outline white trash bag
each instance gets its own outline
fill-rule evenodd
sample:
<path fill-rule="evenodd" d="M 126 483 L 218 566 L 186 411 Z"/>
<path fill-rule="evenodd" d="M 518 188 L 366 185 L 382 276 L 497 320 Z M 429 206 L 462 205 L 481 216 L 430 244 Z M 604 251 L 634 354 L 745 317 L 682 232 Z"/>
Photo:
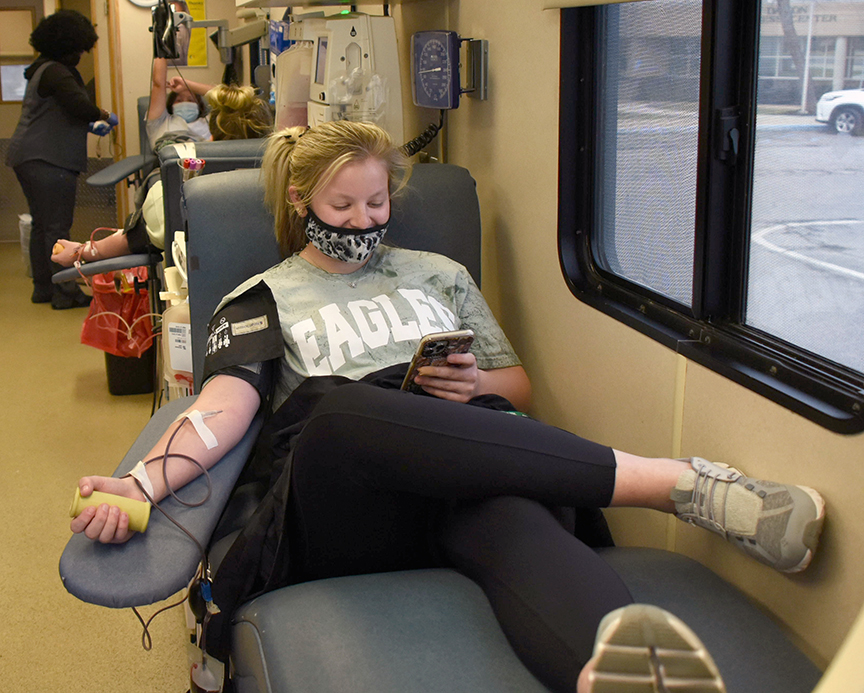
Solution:
<path fill-rule="evenodd" d="M 30 260 L 30 254 L 29 249 L 32 226 L 32 218 L 30 214 L 19 214 L 19 231 L 22 255 L 25 271 L 27 277 L 32 277 L 32 270 Z"/>

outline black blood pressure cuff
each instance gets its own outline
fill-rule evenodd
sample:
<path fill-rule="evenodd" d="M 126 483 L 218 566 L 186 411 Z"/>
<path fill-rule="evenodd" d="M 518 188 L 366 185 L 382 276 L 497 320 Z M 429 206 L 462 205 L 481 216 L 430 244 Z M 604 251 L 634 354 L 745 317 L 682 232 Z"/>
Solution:
<path fill-rule="evenodd" d="M 284 356 L 283 342 L 276 303 L 268 286 L 261 281 L 217 311 L 209 323 L 203 373 L 203 382 L 217 374 L 226 374 L 240 377 L 256 387 L 264 400 L 269 394 L 273 371 L 272 364 L 259 368 L 254 364 L 264 364 Z"/>
<path fill-rule="evenodd" d="M 269 402 L 273 391 L 275 372 L 274 361 L 247 364 L 242 366 L 229 366 L 212 373 L 209 377 L 214 377 L 218 375 L 228 375 L 243 380 L 253 386 L 259 394 L 262 402 Z M 208 383 L 206 378 L 203 383 Z"/>

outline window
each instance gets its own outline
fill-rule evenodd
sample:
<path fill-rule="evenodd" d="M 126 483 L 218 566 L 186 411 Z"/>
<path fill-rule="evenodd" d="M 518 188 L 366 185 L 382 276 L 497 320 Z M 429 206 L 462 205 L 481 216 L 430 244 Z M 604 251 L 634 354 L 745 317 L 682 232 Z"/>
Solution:
<path fill-rule="evenodd" d="M 768 78 L 783 79 L 794 79 L 796 75 L 793 58 L 786 48 L 783 39 L 777 35 L 763 38 L 761 44 L 759 70 L 759 76 L 764 79 Z"/>
<path fill-rule="evenodd" d="M 657 0 L 562 11 L 559 226 L 560 256 L 565 277 L 575 296 L 714 370 L 837 432 L 864 431 L 864 194 L 864 138 L 836 132 L 833 113 L 816 121 L 816 99 L 823 93 L 847 88 L 844 78 L 860 62 L 864 37 L 864 2 L 825 0 Z M 837 102 L 849 109 L 845 116 L 854 127 L 854 115 L 864 120 L 864 92 L 853 90 Z"/>
<path fill-rule="evenodd" d="M 27 9 L 0 9 L 0 102 L 22 101 L 26 84 L 23 74 L 26 67 L 33 61 L 34 52 L 29 43 L 29 37 L 34 27 L 34 11 Z"/>
<path fill-rule="evenodd" d="M 864 37 L 855 37 L 849 44 L 849 52 L 846 58 L 845 65 L 845 77 L 855 82 L 851 86 L 861 86 L 861 82 L 864 81 Z"/>

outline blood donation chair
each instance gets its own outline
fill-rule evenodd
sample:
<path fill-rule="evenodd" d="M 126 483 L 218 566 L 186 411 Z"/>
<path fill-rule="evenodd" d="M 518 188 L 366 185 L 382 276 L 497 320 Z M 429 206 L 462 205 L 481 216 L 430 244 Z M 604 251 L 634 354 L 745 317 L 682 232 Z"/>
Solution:
<path fill-rule="evenodd" d="M 215 142 L 209 141 L 194 143 L 196 157 L 204 159 L 206 163 L 200 175 L 244 168 L 260 168 L 266 139 L 245 140 L 227 140 Z M 173 145 L 161 149 L 158 155 L 149 155 L 148 162 L 158 164 L 163 185 L 163 199 L 165 218 L 166 239 L 172 239 L 174 231 L 182 231 L 186 228 L 182 201 L 182 169 L 180 165 L 181 155 Z M 148 252 L 89 262 L 81 267 L 81 273 L 86 276 L 157 263 L 161 260 L 162 254 L 158 252 Z M 87 180 L 90 185 L 113 185 L 123 180 L 133 163 L 128 166 L 119 168 L 113 174 L 93 182 L 94 178 L 110 171 L 118 164 L 110 166 Z M 78 270 L 71 268 L 56 274 L 53 278 L 54 283 L 76 279 L 79 275 Z M 139 109 L 143 103 L 139 98 Z M 145 106 L 148 100 L 144 97 Z"/>
<path fill-rule="evenodd" d="M 97 187 L 109 187 L 128 179 L 130 185 L 138 185 L 157 165 L 157 159 L 150 146 L 146 131 L 145 123 L 150 100 L 149 96 L 138 97 L 137 108 L 140 154 L 126 157 L 105 168 L 88 178 L 86 182 L 90 185 Z"/>
<path fill-rule="evenodd" d="M 205 165 L 200 174 L 209 174 L 244 168 L 260 168 L 267 140 L 259 139 L 209 141 L 195 143 L 196 157 L 205 160 Z M 159 162 L 164 193 L 166 244 L 173 236 L 173 232 L 185 230 L 185 220 L 181 194 L 183 169 L 180 165 L 181 157 L 176 148 L 170 145 L 159 152 Z"/>
<path fill-rule="evenodd" d="M 170 247 L 175 231 L 185 231 L 185 219 L 182 201 L 183 173 L 180 150 L 173 146 L 165 146 L 156 156 L 151 153 L 145 156 L 131 157 L 112 165 L 87 180 L 90 185 L 114 185 L 131 176 L 136 186 L 147 185 L 147 174 L 158 163 L 162 182 L 166 249 Z M 159 293 L 163 283 L 160 265 L 170 266 L 174 265 L 172 252 L 163 253 L 152 246 L 146 252 L 129 254 L 85 263 L 79 268 L 69 268 L 52 275 L 53 283 L 76 280 L 82 275 L 86 277 L 138 267 L 147 266 L 149 279 L 147 284 L 152 312 L 160 315 L 165 307 L 159 299 Z M 196 157 L 204 159 L 206 163 L 199 175 L 208 174 L 242 168 L 260 168 L 267 139 L 249 139 L 199 142 L 194 144 Z M 138 103 L 141 131 L 144 132 L 144 122 L 150 98 L 142 97 Z M 155 410 L 162 377 L 154 370 L 152 377 Z M 106 354 L 106 364 L 115 363 L 116 358 Z M 145 132 L 141 147 L 149 147 Z M 133 388 L 134 393 L 144 391 Z"/>
<path fill-rule="evenodd" d="M 97 187 L 112 187 L 125 180 L 131 186 L 139 187 L 147 176 L 158 164 L 158 160 L 150 147 L 145 128 L 146 116 L 149 106 L 149 95 L 137 99 L 137 107 L 140 154 L 127 157 L 101 170 L 88 178 L 86 184 Z M 52 275 L 52 282 L 57 283 L 75 280 L 82 274 L 87 276 L 147 265 L 153 269 L 161 260 L 161 252 L 137 253 L 115 258 L 110 258 L 85 264 L 80 269 L 70 268 Z M 113 222 L 105 225 L 113 227 Z"/>
<path fill-rule="evenodd" d="M 503 634 L 480 587 L 451 569 L 432 569 L 346 577 L 315 581 L 275 590 L 239 607 L 232 628 L 231 672 L 235 691 L 246 692 L 363 693 L 542 692 L 548 690 L 520 663 Z M 812 691 L 821 674 L 767 615 L 741 592 L 692 559 L 664 550 L 612 547 L 601 553 L 626 583 L 636 601 L 656 604 L 673 612 L 691 626 L 711 652 L 731 693 L 803 693 Z M 279 258 L 256 170 L 237 170 L 193 179 L 184 188 L 189 238 L 188 252 L 195 376 L 200 382 L 207 320 L 223 295 L 247 277 L 274 264 Z M 147 531 L 121 546 L 104 546 L 73 535 L 60 559 L 60 574 L 68 591 L 84 601 L 115 608 L 145 605 L 168 598 L 184 588 L 196 570 L 200 556 L 192 541 L 154 510 Z M 443 164 L 415 165 L 409 194 L 394 203 L 388 241 L 406 247 L 437 250 L 460 260 L 480 283 L 480 217 L 474 181 L 464 168 Z M 256 421 L 241 442 L 212 469 L 213 495 L 202 507 L 187 508 L 168 497 L 161 505 L 203 543 L 211 542 L 211 560 L 217 564 L 238 522 L 220 516 L 261 425 Z M 118 467 L 116 474 L 123 475 L 145 454 L 175 417 L 191 403 L 189 398 L 173 401 L 158 411 Z M 201 477 L 179 492 L 190 501 L 202 498 L 206 484 Z"/>

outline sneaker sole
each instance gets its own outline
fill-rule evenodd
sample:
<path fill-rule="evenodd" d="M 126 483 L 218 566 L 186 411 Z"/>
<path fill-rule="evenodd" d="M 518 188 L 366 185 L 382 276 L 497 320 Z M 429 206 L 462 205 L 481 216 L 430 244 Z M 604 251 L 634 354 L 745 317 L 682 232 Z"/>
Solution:
<path fill-rule="evenodd" d="M 784 569 L 780 572 L 789 573 L 796 573 L 805 570 L 809 565 L 811 561 L 818 542 L 825 516 L 825 503 L 823 497 L 814 489 L 804 486 L 795 486 L 800 490 L 806 493 L 813 501 L 816 507 L 816 518 L 807 523 L 804 532 L 804 542 L 808 549 L 805 555 L 799 563 L 791 568 Z"/>
<path fill-rule="evenodd" d="M 725 693 L 726 689 L 714 661 L 697 636 L 680 619 L 658 607 L 641 604 L 633 604 L 610 613 L 601 621 L 594 652 L 594 668 L 589 677 L 591 693 Z"/>

